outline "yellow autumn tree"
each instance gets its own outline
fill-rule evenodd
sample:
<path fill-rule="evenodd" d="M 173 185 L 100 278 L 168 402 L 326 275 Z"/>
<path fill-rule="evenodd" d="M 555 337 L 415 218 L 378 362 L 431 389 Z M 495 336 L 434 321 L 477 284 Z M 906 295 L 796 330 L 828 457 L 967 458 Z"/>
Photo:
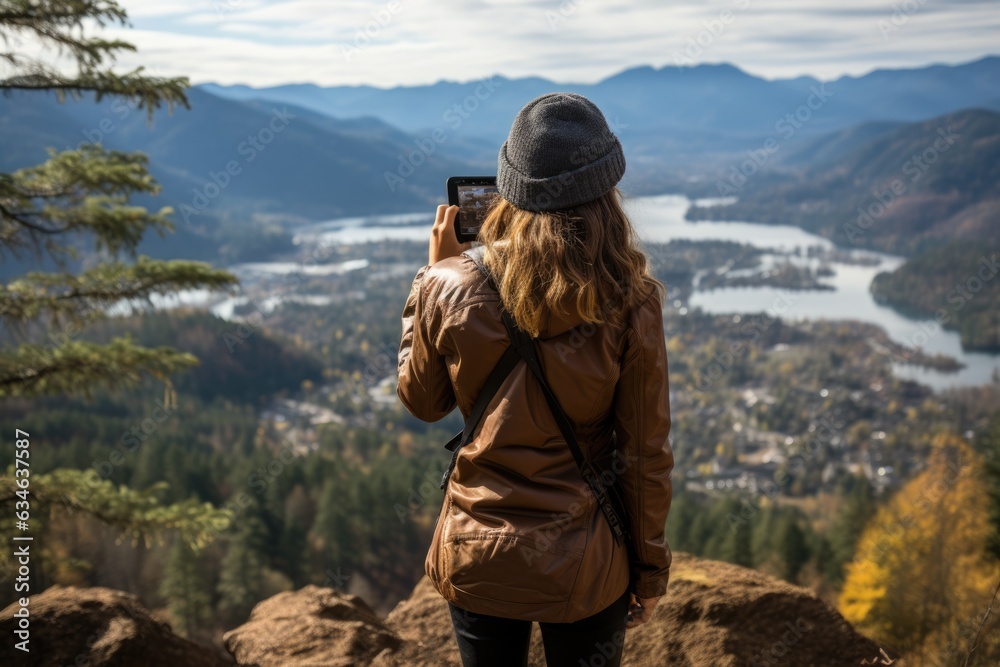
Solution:
<path fill-rule="evenodd" d="M 950 435 L 937 436 L 926 470 L 905 485 L 877 514 L 862 535 L 853 561 L 848 565 L 839 603 L 840 612 L 864 633 L 907 657 L 906 664 L 915 667 L 961 664 L 1000 576 L 1000 565 L 985 549 L 992 531 L 987 486 L 982 476 L 984 461 L 963 439 Z M 979 655 L 991 652 L 980 641 Z"/>

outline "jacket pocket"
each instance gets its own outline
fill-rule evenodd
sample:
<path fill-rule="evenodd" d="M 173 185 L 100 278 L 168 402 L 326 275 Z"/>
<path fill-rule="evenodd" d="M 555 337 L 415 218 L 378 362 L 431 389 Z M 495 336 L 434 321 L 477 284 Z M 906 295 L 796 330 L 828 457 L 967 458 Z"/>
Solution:
<path fill-rule="evenodd" d="M 505 603 L 524 604 L 560 603 L 570 600 L 583 557 L 583 551 L 567 551 L 551 543 L 539 541 L 527 534 L 501 531 L 479 531 L 449 535 L 442 544 L 445 573 L 453 588 L 466 594 Z"/>
<path fill-rule="evenodd" d="M 425 558 L 424 567 L 425 573 L 442 596 L 449 600 L 451 597 L 443 585 L 442 557 L 441 542 L 442 535 L 447 534 L 445 529 L 451 514 L 450 510 L 452 502 L 450 494 L 446 494 L 442 508 L 439 515 L 429 549 Z"/>

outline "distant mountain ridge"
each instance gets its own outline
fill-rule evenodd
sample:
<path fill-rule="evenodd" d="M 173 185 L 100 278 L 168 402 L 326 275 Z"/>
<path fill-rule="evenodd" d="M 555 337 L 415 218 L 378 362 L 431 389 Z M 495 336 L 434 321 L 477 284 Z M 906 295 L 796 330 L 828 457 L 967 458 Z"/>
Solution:
<path fill-rule="evenodd" d="M 22 93 L 0 98 L 0 144 L 15 148 L 0 154 L 0 169 L 10 170 L 42 161 L 46 144 L 62 149 L 76 146 L 82 142 L 100 142 L 108 149 L 146 152 L 151 158 L 150 170 L 166 190 L 156 203 L 189 209 L 182 223 L 235 211 L 282 212 L 311 219 L 379 212 L 407 212 L 434 204 L 447 176 L 465 167 L 463 163 L 436 155 L 429 155 L 404 184 L 390 192 L 382 173 L 395 167 L 399 156 L 413 149 L 410 136 L 375 119 L 339 120 L 284 103 L 242 102 L 220 98 L 196 87 L 187 93 L 192 110 L 176 109 L 171 116 L 161 110 L 148 127 L 145 115 L 113 101 L 58 104 L 52 96 L 42 93 Z"/>
<path fill-rule="evenodd" d="M 494 132 L 508 129 L 514 112 L 536 95 L 557 90 L 585 93 L 612 115 L 630 113 L 645 122 L 658 118 L 657 124 L 691 120 L 687 127 L 716 127 L 736 116 L 744 127 L 751 127 L 761 109 L 766 111 L 765 128 L 786 111 L 789 103 L 801 104 L 814 87 L 825 86 L 845 100 L 830 104 L 837 107 L 831 119 L 824 122 L 836 125 L 851 125 L 869 119 L 917 120 L 972 106 L 995 107 L 1000 101 L 1000 57 L 990 56 L 963 65 L 936 65 L 912 69 L 880 69 L 859 77 L 846 76 L 824 82 L 812 77 L 769 80 L 751 75 L 731 64 L 631 68 L 593 84 L 561 83 L 538 77 L 514 79 L 498 76 L 466 82 L 440 81 L 432 85 L 379 88 L 371 86 L 341 86 L 321 87 L 314 84 L 295 84 L 258 88 L 240 85 L 203 84 L 199 87 L 219 96 L 242 100 L 263 99 L 288 103 L 339 118 L 373 116 L 410 133 L 433 128 L 453 105 L 471 96 L 489 104 L 467 112 L 491 120 L 468 119 Z M 766 89 L 770 94 L 738 109 L 726 109 L 723 101 Z M 700 98 L 681 97 L 694 92 L 702 93 Z M 704 115 L 705 107 L 715 107 L 715 111 Z"/>
<path fill-rule="evenodd" d="M 817 162 L 834 163 L 895 127 L 969 107 L 1000 111 L 1000 57 L 988 57 L 969 64 L 880 71 L 824 83 L 808 77 L 769 81 L 728 65 L 629 69 L 595 84 L 562 84 L 535 77 L 516 79 L 494 77 L 478 81 L 391 88 L 290 85 L 264 89 L 202 85 L 188 92 L 192 108 L 157 113 L 149 126 L 144 114 L 115 99 L 58 103 L 51 94 L 20 92 L 0 97 L 0 172 L 43 162 L 46 145 L 61 149 L 98 141 L 111 149 L 146 152 L 150 158 L 150 172 L 164 186 L 162 195 L 137 202 L 152 206 L 173 205 L 178 232 L 164 240 L 150 239 L 141 250 L 157 256 L 213 258 L 227 236 L 252 224 L 261 239 L 260 226 L 359 215 L 430 210 L 445 199 L 444 180 L 454 174 L 494 173 L 497 152 L 517 111 L 532 97 L 554 90 L 576 90 L 600 105 L 625 146 L 628 168 L 622 188 L 633 194 L 680 192 L 699 196 L 715 194 L 718 174 L 770 140 L 781 145 L 772 164 L 779 176 L 759 174 L 754 187 L 782 183 L 781 170 L 817 169 Z M 753 202 L 753 190 L 748 188 L 741 213 Z"/>
<path fill-rule="evenodd" d="M 611 121 L 617 121 L 623 141 L 631 144 L 631 154 L 646 156 L 666 148 L 687 156 L 716 151 L 739 151 L 762 135 L 775 132 L 775 124 L 789 113 L 794 113 L 820 90 L 825 98 L 801 129 L 804 134 L 818 134 L 873 120 L 915 121 L 970 107 L 1000 109 L 1000 57 L 993 56 L 957 66 L 936 65 L 917 69 L 875 71 L 860 77 L 847 76 L 825 83 L 811 77 L 767 80 L 747 73 L 731 64 L 631 68 L 594 84 L 560 83 L 537 77 L 511 79 L 500 76 L 462 83 L 445 81 L 423 86 L 400 86 L 386 89 L 367 86 L 320 87 L 312 84 L 294 84 L 268 88 L 206 84 L 201 87 L 217 95 L 241 100 L 264 99 L 289 103 L 340 118 L 372 116 L 410 133 L 426 133 L 436 127 L 448 127 L 447 114 L 460 105 L 461 137 L 485 139 L 497 147 L 507 133 L 514 116 L 525 102 L 543 93 L 561 90 L 583 94 L 599 105 Z"/>

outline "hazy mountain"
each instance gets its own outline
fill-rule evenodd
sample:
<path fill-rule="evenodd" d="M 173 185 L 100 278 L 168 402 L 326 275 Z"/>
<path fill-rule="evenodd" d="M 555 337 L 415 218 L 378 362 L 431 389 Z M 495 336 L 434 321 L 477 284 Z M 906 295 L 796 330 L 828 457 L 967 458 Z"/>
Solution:
<path fill-rule="evenodd" d="M 374 118 L 339 120 L 288 104 L 237 101 L 218 97 L 196 87 L 189 92 L 190 110 L 179 108 L 171 116 L 161 110 L 148 125 L 145 114 L 114 100 L 58 103 L 51 95 L 23 93 L 0 98 L 0 169 L 8 170 L 37 163 L 45 159 L 44 146 L 66 149 L 82 142 L 101 141 L 106 148 L 146 152 L 151 158 L 150 171 L 165 189 L 155 202 L 175 206 L 182 223 L 197 223 L 219 214 L 281 214 L 317 219 L 376 212 L 413 211 L 435 204 L 443 197 L 445 178 L 470 168 L 463 163 L 432 153 L 411 156 L 414 167 L 399 174 L 400 161 L 417 149 L 410 136 Z M 389 185 L 386 172 L 398 175 Z"/>
<path fill-rule="evenodd" d="M 629 166 L 623 186 L 632 193 L 676 191 L 715 195 L 720 178 L 772 139 L 779 148 L 772 163 L 750 180 L 739 206 L 723 213 L 766 220 L 795 221 L 783 199 L 768 201 L 769 187 L 810 201 L 844 194 L 843 169 L 863 190 L 874 165 L 888 159 L 906 162 L 890 145 L 877 144 L 862 160 L 851 155 L 903 128 L 901 124 L 974 105 L 1000 109 L 1000 58 L 990 57 L 970 64 L 907 70 L 884 70 L 823 84 L 809 77 L 770 81 L 728 65 L 629 69 L 595 84 L 562 84 L 538 78 L 488 80 L 392 88 L 291 85 L 262 89 L 205 85 L 190 90 L 191 109 L 157 113 L 152 121 L 119 100 L 57 102 L 53 95 L 21 93 L 0 97 L 0 171 L 42 162 L 46 145 L 62 149 L 97 140 L 114 149 L 148 153 L 151 172 L 163 186 L 163 194 L 140 203 L 175 207 L 178 232 L 164 240 L 147 239 L 142 250 L 158 256 L 216 257 L 218 245 L 248 225 L 364 214 L 426 210 L 444 199 L 444 180 L 452 174 L 493 173 L 499 148 L 518 109 L 530 98 L 552 90 L 576 90 L 598 102 L 624 143 Z M 816 217 L 809 208 L 800 211 L 801 225 L 824 226 L 822 205 Z M 810 171 L 801 182 L 781 170 Z M 886 232 L 884 243 L 895 248 L 894 232 Z M 924 138 L 917 136 L 906 145 L 916 150 Z"/>
<path fill-rule="evenodd" d="M 901 121 L 870 121 L 840 131 L 836 131 L 813 138 L 811 137 L 801 142 L 782 155 L 776 154 L 775 164 L 787 168 L 795 168 L 803 166 L 816 166 L 835 163 L 860 146 L 889 131 L 907 125 Z"/>
<path fill-rule="evenodd" d="M 736 152 L 771 134 L 784 139 L 789 127 L 804 135 L 822 133 L 872 120 L 914 121 L 970 107 L 1000 108 L 1000 57 L 989 57 L 968 64 L 905 70 L 877 70 L 862 77 L 844 77 L 824 84 L 810 77 L 770 81 L 747 73 L 729 64 L 630 69 L 595 84 L 559 83 L 537 77 L 517 79 L 499 77 L 462 83 L 444 82 L 422 86 L 402 86 L 384 89 L 367 86 L 320 87 L 308 84 L 261 88 L 209 85 L 202 87 L 215 94 L 241 100 L 262 99 L 294 104 L 339 118 L 373 116 L 410 133 L 422 134 L 441 127 L 452 137 L 488 139 L 496 148 L 507 134 L 513 117 L 524 103 L 542 93 L 560 90 L 581 93 L 593 99 L 619 128 L 620 135 L 636 155 L 655 155 L 664 148 L 683 155 L 697 155 L 707 152 Z M 800 114 L 788 122 L 787 114 Z"/>
<path fill-rule="evenodd" d="M 816 145 L 830 147 L 845 146 L 844 150 L 816 150 L 816 159 L 807 166 L 783 172 L 771 172 L 765 179 L 752 174 L 741 185 L 738 179 L 720 182 L 722 186 L 740 199 L 732 205 L 690 209 L 689 218 L 734 219 L 798 225 L 847 246 L 871 247 L 906 254 L 945 240 L 963 239 L 1000 244 L 1000 230 L 995 221 L 1000 207 L 1000 114 L 986 110 L 968 110 L 886 130 L 871 137 L 864 136 L 878 127 L 852 128 L 824 138 Z"/>

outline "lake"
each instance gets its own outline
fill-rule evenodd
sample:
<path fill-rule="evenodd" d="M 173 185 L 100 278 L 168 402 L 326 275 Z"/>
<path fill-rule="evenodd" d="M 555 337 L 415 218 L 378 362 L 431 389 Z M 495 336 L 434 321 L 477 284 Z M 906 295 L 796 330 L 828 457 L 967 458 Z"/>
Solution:
<path fill-rule="evenodd" d="M 895 374 L 940 389 L 989 383 L 994 372 L 1000 372 L 1000 355 L 963 351 L 957 332 L 941 329 L 932 319 L 914 320 L 875 302 L 868 289 L 873 277 L 880 271 L 892 271 L 905 260 L 901 257 L 868 251 L 850 249 L 848 262 L 825 261 L 836 275 L 822 278 L 834 290 L 782 291 L 793 303 L 781 316 L 790 320 L 819 319 L 855 319 L 879 324 L 896 341 L 910 347 L 921 346 L 925 352 L 946 354 L 966 365 L 959 372 L 949 373 L 902 364 L 894 364 Z M 778 258 L 816 267 L 819 260 L 807 256 L 806 250 L 811 247 L 834 249 L 832 242 L 796 227 L 780 225 L 764 225 L 742 222 L 689 222 L 683 218 L 691 200 L 679 194 L 629 198 L 625 206 L 642 241 L 657 243 L 677 239 L 733 241 L 793 255 Z M 345 218 L 306 225 L 294 230 L 297 241 L 306 245 L 317 242 L 347 244 L 387 239 L 424 241 L 428 238 L 434 212 L 409 214 Z M 688 305 L 713 313 L 748 313 L 768 310 L 779 298 L 778 289 L 770 287 L 738 287 L 694 292 Z M 295 271 L 295 264 L 274 262 L 228 267 L 240 275 L 249 271 L 278 273 Z M 219 315 L 231 315 L 233 303 L 227 300 L 212 307 Z M 671 316 L 682 316 L 686 309 L 671 306 Z M 340 266 L 339 270 L 359 270 L 363 265 Z M 764 254 L 765 265 L 775 260 L 774 255 Z"/>
<path fill-rule="evenodd" d="M 876 273 L 893 270 L 905 261 L 903 257 L 853 249 L 849 252 L 855 258 L 878 261 L 877 266 L 832 261 L 826 262 L 837 274 L 821 281 L 835 288 L 831 291 L 783 291 L 793 301 L 781 317 L 790 320 L 817 319 L 856 319 L 881 325 L 892 339 L 909 347 L 922 347 L 925 352 L 946 354 L 957 359 L 966 366 L 953 374 L 905 364 L 893 364 L 896 375 L 940 389 L 990 383 L 994 371 L 1000 372 L 1000 355 L 963 351 L 958 332 L 941 329 L 933 319 L 915 320 L 877 303 L 869 292 L 869 286 Z M 731 240 L 761 248 L 773 248 L 788 251 L 803 251 L 800 263 L 811 263 L 804 255 L 805 249 L 814 246 L 833 248 L 832 242 L 796 227 L 735 222 L 690 222 L 683 219 L 690 202 L 685 196 L 666 195 L 662 196 L 635 198 L 628 209 L 638 233 L 645 241 L 664 242 L 674 239 L 709 240 Z M 778 289 L 770 287 L 737 287 L 693 292 L 689 305 L 713 313 L 749 313 L 767 310 L 779 299 Z"/>

